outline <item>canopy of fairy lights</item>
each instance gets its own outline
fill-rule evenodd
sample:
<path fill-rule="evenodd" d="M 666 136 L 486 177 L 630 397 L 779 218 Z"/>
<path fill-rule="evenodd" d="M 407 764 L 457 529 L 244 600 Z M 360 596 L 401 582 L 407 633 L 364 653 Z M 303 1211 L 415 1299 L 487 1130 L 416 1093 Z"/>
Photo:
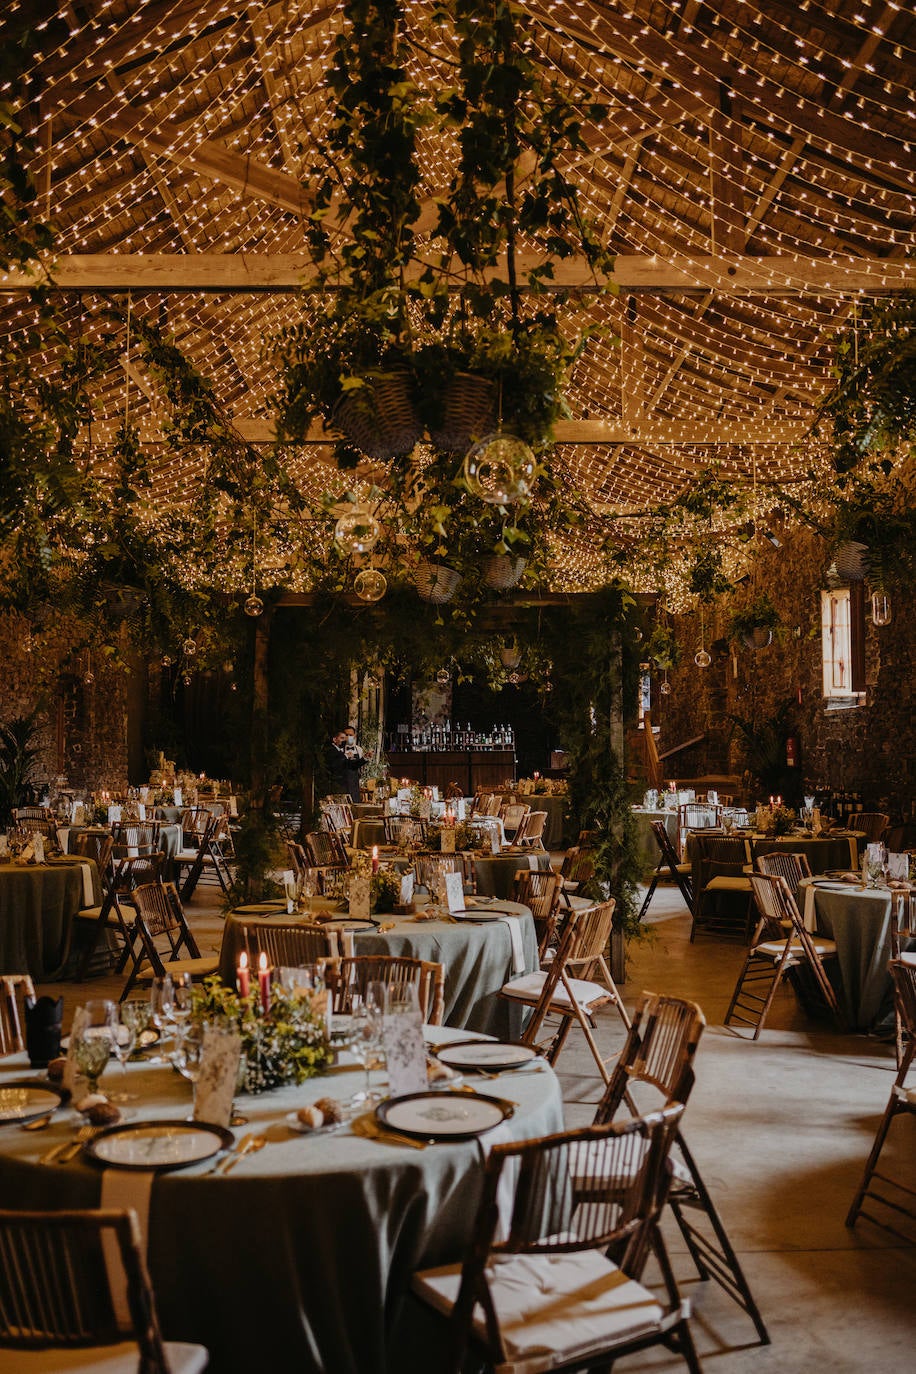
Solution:
<path fill-rule="evenodd" d="M 854 322 L 861 300 L 916 286 L 911 260 L 916 226 L 916 18 L 910 6 L 877 0 L 635 0 L 526 3 L 525 40 L 548 75 L 574 100 L 603 103 L 608 113 L 585 126 L 586 151 L 565 169 L 616 261 L 614 292 L 588 297 L 588 321 L 605 327 L 590 338 L 567 383 L 570 418 L 558 424 L 552 470 L 581 495 L 589 518 L 554 544 L 549 581 L 556 590 L 595 587 L 633 551 L 635 582 L 654 590 L 652 568 L 638 568 L 636 552 L 659 507 L 677 502 L 709 470 L 742 494 L 739 508 L 699 522 L 705 538 L 715 538 L 734 520 L 764 522 L 775 505 L 791 518 L 784 495 L 816 509 L 827 451 L 808 434 L 815 405 L 830 385 L 830 338 Z M 178 0 L 13 0 L 48 36 L 32 72 L 40 206 L 56 226 L 56 278 L 77 327 L 103 330 L 99 308 L 112 298 L 168 333 L 208 380 L 240 435 L 253 444 L 270 444 L 274 378 L 263 347 L 300 308 L 295 288 L 306 273 L 307 167 L 328 116 L 326 75 L 343 22 L 339 4 L 299 0 L 264 6 Z M 163 443 L 164 399 L 125 335 L 120 363 L 96 382 L 94 417 L 77 441 L 81 460 L 104 483 L 112 440 L 126 414 L 139 428 L 153 478 L 146 516 L 151 534 L 162 541 L 206 488 L 200 452 Z M 303 542 L 328 539 L 326 520 L 274 520 L 269 537 L 227 540 L 221 576 L 226 590 L 247 589 L 256 558 L 258 586 L 308 591 L 310 574 L 294 555 Z M 429 2 L 406 0 L 402 40 L 414 81 L 428 89 L 449 83 L 455 62 L 450 33 Z M 345 487 L 364 500 L 383 478 L 368 466 L 342 481 L 319 432 L 281 456 L 294 483 L 313 506 Z M 431 224 L 455 155 L 448 137 L 421 138 L 423 190 Z M 0 281 L 0 324 L 11 338 L 31 325 L 33 308 L 15 273 Z M 688 509 L 672 536 L 687 547 L 698 529 Z M 663 575 L 676 596 L 677 559 Z"/>

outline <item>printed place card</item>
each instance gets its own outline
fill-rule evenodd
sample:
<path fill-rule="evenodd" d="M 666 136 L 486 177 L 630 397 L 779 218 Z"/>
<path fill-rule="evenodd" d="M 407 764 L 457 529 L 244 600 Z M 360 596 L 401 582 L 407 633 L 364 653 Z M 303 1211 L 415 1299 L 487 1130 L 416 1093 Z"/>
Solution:
<path fill-rule="evenodd" d="M 415 876 L 413 872 L 409 872 L 402 875 L 400 882 L 399 904 L 402 906 L 407 906 L 411 903 L 413 896 Z"/>
<path fill-rule="evenodd" d="M 232 1105 L 237 1085 L 241 1052 L 241 1038 L 238 1033 L 214 1026 L 204 1026 L 199 1075 L 194 1090 L 194 1119 L 228 1128 L 232 1114 Z"/>
<path fill-rule="evenodd" d="M 351 918 L 368 920 L 370 911 L 370 880 L 368 876 L 355 875 L 350 879 L 349 892 L 349 914 Z"/>
<path fill-rule="evenodd" d="M 450 826 L 444 826 L 440 832 L 441 852 L 445 854 L 453 854 L 456 850 L 456 833 L 454 828 Z"/>
<path fill-rule="evenodd" d="M 383 1042 L 389 1081 L 389 1093 L 392 1098 L 426 1090 L 427 1085 L 426 1052 L 419 1009 L 414 1012 L 389 1014 L 384 1017 Z"/>
<path fill-rule="evenodd" d="M 443 875 L 444 882 L 445 898 L 450 912 L 463 910 L 465 905 L 463 885 L 463 874 L 459 872 L 450 872 Z"/>

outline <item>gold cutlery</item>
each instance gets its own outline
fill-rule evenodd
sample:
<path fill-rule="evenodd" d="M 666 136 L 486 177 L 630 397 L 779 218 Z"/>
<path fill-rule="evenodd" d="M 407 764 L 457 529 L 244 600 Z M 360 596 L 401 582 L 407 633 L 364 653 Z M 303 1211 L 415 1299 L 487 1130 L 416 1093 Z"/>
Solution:
<path fill-rule="evenodd" d="M 21 1129 L 28 1131 L 38 1131 L 47 1127 L 53 1118 L 54 1110 L 45 1114 L 45 1115 L 27 1122 L 22 1123 Z"/>
<path fill-rule="evenodd" d="M 247 1136 L 239 1148 L 224 1161 L 222 1166 L 218 1171 L 221 1176 L 225 1176 L 245 1157 L 258 1151 L 266 1145 L 266 1138 L 262 1136 Z"/>
<path fill-rule="evenodd" d="M 351 1124 L 351 1129 L 355 1135 L 400 1147 L 404 1146 L 419 1149 L 426 1149 L 426 1142 L 410 1136 L 401 1134 L 387 1127 L 382 1126 L 371 1116 L 367 1115 L 356 1119 Z"/>
<path fill-rule="evenodd" d="M 57 1145 L 40 1157 L 40 1164 L 66 1164 L 80 1152 L 84 1143 L 93 1138 L 98 1128 L 87 1124 L 79 1128 L 74 1138 Z"/>

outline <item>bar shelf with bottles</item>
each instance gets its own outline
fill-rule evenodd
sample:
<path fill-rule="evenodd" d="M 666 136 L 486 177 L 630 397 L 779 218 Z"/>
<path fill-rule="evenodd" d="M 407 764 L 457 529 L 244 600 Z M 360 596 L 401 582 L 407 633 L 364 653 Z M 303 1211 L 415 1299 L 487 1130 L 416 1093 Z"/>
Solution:
<path fill-rule="evenodd" d="M 386 754 L 392 779 L 409 778 L 424 785 L 445 788 L 451 783 L 460 783 L 466 795 L 473 796 L 479 789 L 514 781 L 516 764 L 514 729 L 509 725 L 495 725 L 489 730 L 475 730 L 469 723 L 463 726 L 448 721 L 441 725 L 423 726 L 400 725 L 386 736 Z"/>

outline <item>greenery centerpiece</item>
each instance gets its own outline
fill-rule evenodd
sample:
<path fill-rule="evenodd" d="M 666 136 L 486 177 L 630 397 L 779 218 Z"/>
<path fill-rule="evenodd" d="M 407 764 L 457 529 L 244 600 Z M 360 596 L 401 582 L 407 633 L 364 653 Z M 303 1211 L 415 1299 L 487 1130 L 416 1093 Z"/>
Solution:
<path fill-rule="evenodd" d="M 242 997 L 213 975 L 194 987 L 192 995 L 192 1019 L 200 1024 L 215 1023 L 236 1031 L 241 1035 L 244 1063 L 244 1091 L 259 1093 L 284 1084 L 301 1082 L 324 1071 L 331 1060 L 326 1019 L 327 994 L 292 993 L 276 985 L 272 985 L 269 1009 L 263 1012 L 257 989 Z"/>
<path fill-rule="evenodd" d="M 759 813 L 759 827 L 763 834 L 772 837 L 778 837 L 790 833 L 794 828 L 797 822 L 796 812 L 788 807 L 781 804 L 762 808 Z"/>

